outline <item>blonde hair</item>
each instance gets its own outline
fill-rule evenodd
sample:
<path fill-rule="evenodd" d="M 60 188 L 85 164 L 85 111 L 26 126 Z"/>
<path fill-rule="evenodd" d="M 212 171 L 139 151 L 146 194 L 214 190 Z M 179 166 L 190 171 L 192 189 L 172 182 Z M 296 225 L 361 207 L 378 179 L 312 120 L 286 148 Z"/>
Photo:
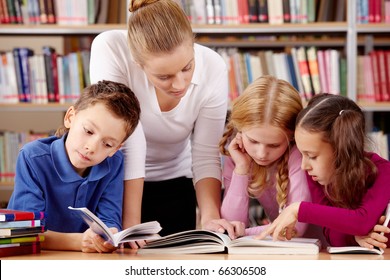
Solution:
<path fill-rule="evenodd" d="M 286 132 L 287 141 L 291 141 L 289 147 L 293 142 L 288 135 L 293 135 L 297 115 L 303 108 L 300 96 L 296 89 L 286 81 L 267 75 L 257 79 L 247 87 L 241 96 L 234 100 L 229 120 L 227 124 L 226 129 L 220 142 L 220 150 L 222 154 L 229 156 L 229 152 L 226 148 L 227 143 L 239 132 L 246 128 L 267 124 L 281 129 Z M 276 198 L 280 208 L 284 207 L 287 201 L 289 179 L 288 176 L 288 168 L 289 150 L 288 148 L 282 157 L 277 161 L 276 184 L 277 196 Z M 248 192 L 250 196 L 257 196 L 264 191 L 267 186 L 268 168 L 257 164 L 253 162 L 251 174 L 251 182 L 248 187 Z"/>
<path fill-rule="evenodd" d="M 135 61 L 143 66 L 145 58 L 148 54 L 165 53 L 170 53 L 189 39 L 194 43 L 194 37 L 191 25 L 184 11 L 179 4 L 172 0 L 132 0 L 129 5 L 129 10 L 131 14 L 128 21 L 128 39 L 129 47 Z"/>

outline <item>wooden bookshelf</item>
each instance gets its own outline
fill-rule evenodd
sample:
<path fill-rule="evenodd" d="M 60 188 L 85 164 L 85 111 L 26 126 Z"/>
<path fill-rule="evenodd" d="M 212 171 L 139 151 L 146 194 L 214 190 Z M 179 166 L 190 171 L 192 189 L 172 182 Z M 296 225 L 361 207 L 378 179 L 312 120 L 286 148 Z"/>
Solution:
<path fill-rule="evenodd" d="M 357 24 L 355 1 L 349 0 L 347 6 L 347 20 L 339 22 L 316 22 L 304 24 L 289 23 L 279 24 L 272 24 L 256 23 L 232 25 L 221 25 L 193 24 L 193 30 L 199 43 L 215 48 L 232 47 L 246 49 L 269 48 L 267 49 L 300 46 L 315 46 L 323 48 L 336 48 L 344 50 L 347 61 L 347 96 L 353 100 L 357 100 L 356 92 L 357 88 L 356 82 L 357 56 L 358 47 L 368 49 L 377 46 L 390 47 L 390 24 L 385 23 L 367 24 Z M 23 40 L 27 45 L 33 40 L 37 39 L 37 49 L 42 41 L 54 43 L 61 45 L 65 37 L 95 35 L 108 30 L 117 29 L 126 30 L 126 24 L 101 24 L 70 26 L 51 24 L 30 25 L 12 24 L 0 24 L 0 37 L 2 48 L 12 46 L 13 42 Z M 38 125 L 40 130 L 45 129 L 55 129 L 61 122 L 62 116 L 70 104 L 0 104 L 0 130 L 7 129 L 14 127 L 19 131 L 26 128 L 35 130 Z M 390 102 L 379 102 L 375 103 L 357 102 L 368 114 L 375 112 L 390 111 Z M 0 182 L 0 189 L 4 188 L 4 184 Z M 28 116 L 33 116 L 30 121 Z"/>

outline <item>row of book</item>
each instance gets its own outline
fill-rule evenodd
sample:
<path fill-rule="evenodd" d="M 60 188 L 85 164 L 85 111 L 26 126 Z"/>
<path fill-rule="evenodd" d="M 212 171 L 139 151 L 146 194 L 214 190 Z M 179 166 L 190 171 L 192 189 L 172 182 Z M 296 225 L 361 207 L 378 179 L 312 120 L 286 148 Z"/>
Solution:
<path fill-rule="evenodd" d="M 40 138 L 47 137 L 53 133 L 45 133 L 23 132 L 0 131 L 0 182 L 5 182 L 12 183 L 14 179 L 15 173 L 16 162 L 19 151 L 25 144 L 29 142 Z"/>
<path fill-rule="evenodd" d="M 390 23 L 390 0 L 356 0 L 357 8 L 357 23 L 363 24 L 368 23 Z"/>
<path fill-rule="evenodd" d="M 262 75 L 272 75 L 289 82 L 298 90 L 303 100 L 307 101 L 314 95 L 322 92 L 346 95 L 346 59 L 341 55 L 339 50 L 333 49 L 319 50 L 315 46 L 307 47 L 294 47 L 283 52 L 278 52 L 271 50 L 262 50 L 254 52 L 248 51 L 242 52 L 235 48 L 221 48 L 217 50 L 224 59 L 228 66 L 229 76 L 229 97 L 231 101 L 239 96 L 249 84 Z"/>
<path fill-rule="evenodd" d="M 41 250 L 41 244 L 44 240 L 44 236 L 42 234 L 45 230 L 45 212 L 34 212 L 5 209 L 0 209 L 0 258 L 10 256 L 30 254 L 39 254 Z"/>
<path fill-rule="evenodd" d="M 361 101 L 371 102 L 390 101 L 390 50 L 374 50 L 365 55 L 358 55 L 357 60 L 357 98 Z"/>
<path fill-rule="evenodd" d="M 248 0 L 181 0 L 182 5 L 192 23 L 197 24 L 235 24 L 258 23 L 280 24 L 287 23 L 302 23 L 336 21 L 346 21 L 346 0 Z"/>
<path fill-rule="evenodd" d="M 59 55 L 54 48 L 49 46 L 43 46 L 41 54 L 35 54 L 33 50 L 27 47 L 15 48 L 11 51 L 6 51 L 0 52 L 1 61 L 0 64 L 0 103 L 5 103 L 10 104 L 22 102 L 45 104 L 49 102 L 65 103 L 67 102 L 72 103 L 78 98 L 84 87 L 90 85 L 89 74 L 89 70 L 90 50 L 84 50 L 71 52 L 66 55 Z"/>
<path fill-rule="evenodd" d="M 0 24 L 49 24 L 72 25 L 78 25 L 114 23 L 126 23 L 127 9 L 127 0 L 40 0 L 0 0 Z"/>

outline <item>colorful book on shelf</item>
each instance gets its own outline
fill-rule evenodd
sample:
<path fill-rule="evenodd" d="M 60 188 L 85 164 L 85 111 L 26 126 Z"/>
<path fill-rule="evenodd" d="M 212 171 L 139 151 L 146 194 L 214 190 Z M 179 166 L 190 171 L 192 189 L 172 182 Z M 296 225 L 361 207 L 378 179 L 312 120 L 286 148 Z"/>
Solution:
<path fill-rule="evenodd" d="M 267 0 L 268 12 L 268 20 L 269 24 L 283 24 L 283 5 L 282 0 Z"/>
<path fill-rule="evenodd" d="M 258 21 L 261 23 L 266 23 L 269 21 L 268 6 L 268 0 L 258 0 Z"/>
<path fill-rule="evenodd" d="M 34 227 L 43 225 L 42 220 L 36 219 L 38 220 L 30 220 L 18 221 L 0 222 L 0 229 L 11 228 L 17 228 L 30 227 Z"/>
<path fill-rule="evenodd" d="M 43 220 L 45 217 L 45 212 L 39 211 L 26 211 L 7 209 L 0 209 L 0 222 L 9 221 L 33 220 L 40 219 L 38 220 Z"/>
<path fill-rule="evenodd" d="M 317 49 L 315 46 L 311 46 L 306 49 L 306 51 L 307 57 L 310 75 L 310 76 L 312 83 L 314 94 L 318 94 L 321 93 L 321 86 L 320 82 L 319 71 L 317 55 Z"/>
<path fill-rule="evenodd" d="M 39 226 L 37 227 L 32 227 L 12 228 L 1 228 L 0 231 L 0 238 L 9 237 L 25 236 L 30 235 L 34 235 L 39 233 L 43 233 L 45 231 L 45 227 L 43 226 Z"/>
<path fill-rule="evenodd" d="M 7 244 L 24 243 L 43 242 L 45 239 L 44 235 L 38 234 L 34 235 L 28 236 L 15 237 L 7 238 L 0 238 L 0 244 Z"/>
<path fill-rule="evenodd" d="M 205 230 L 191 230 L 172 234 L 160 238 L 148 241 L 146 245 L 137 251 L 140 254 L 187 254 L 220 253 L 225 252 L 229 254 L 244 254 L 261 255 L 284 254 L 318 254 L 321 247 L 321 243 L 318 239 L 300 238 L 294 238 L 288 241 L 273 241 L 271 237 L 261 240 L 254 239 L 254 236 L 246 236 L 231 240 L 228 235 Z"/>
<path fill-rule="evenodd" d="M 139 240 L 144 240 L 161 237 L 157 233 L 162 229 L 159 223 L 155 221 L 138 224 L 123 230 L 114 234 L 110 230 L 99 218 L 88 209 L 84 207 L 78 208 L 74 208 L 70 206 L 68 208 L 73 211 L 83 219 L 95 233 L 101 235 L 104 239 L 108 241 L 116 247 L 122 243 Z"/>
<path fill-rule="evenodd" d="M 0 257 L 4 257 L 20 255 L 31 254 L 39 254 L 41 251 L 41 242 L 32 242 L 30 243 L 25 243 L 5 244 L 9 246 L 7 246 L 1 247 L 1 244 L 0 247 Z"/>

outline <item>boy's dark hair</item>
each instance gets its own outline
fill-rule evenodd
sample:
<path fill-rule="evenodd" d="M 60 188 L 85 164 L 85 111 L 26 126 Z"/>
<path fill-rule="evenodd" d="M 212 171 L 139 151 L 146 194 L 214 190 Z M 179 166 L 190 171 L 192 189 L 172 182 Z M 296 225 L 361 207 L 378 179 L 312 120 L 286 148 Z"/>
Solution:
<path fill-rule="evenodd" d="M 125 130 L 126 136 L 124 141 L 133 133 L 139 121 L 141 111 L 139 101 L 131 89 L 122 83 L 104 80 L 86 87 L 74 105 L 76 113 L 89 107 L 97 103 L 103 103 L 111 113 L 125 121 Z M 69 130 L 63 126 L 56 131 L 56 136 L 60 137 Z"/>

